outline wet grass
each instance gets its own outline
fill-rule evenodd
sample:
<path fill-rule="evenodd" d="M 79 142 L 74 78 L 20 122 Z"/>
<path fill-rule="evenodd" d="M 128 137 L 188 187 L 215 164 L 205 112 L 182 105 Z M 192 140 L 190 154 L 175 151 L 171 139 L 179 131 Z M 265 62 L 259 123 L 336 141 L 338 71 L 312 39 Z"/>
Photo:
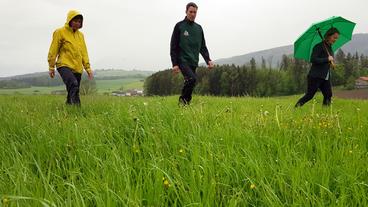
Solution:
<path fill-rule="evenodd" d="M 192 106 L 183 108 L 177 107 L 177 97 L 122 98 L 98 96 L 82 97 L 82 108 L 65 107 L 61 96 L 0 96 L 0 206 L 368 206 L 368 140 L 368 106 L 366 101 L 336 100 L 331 108 L 321 108 L 320 98 L 297 110 L 292 107 L 298 97 L 278 98 L 231 98 L 195 97 Z"/>

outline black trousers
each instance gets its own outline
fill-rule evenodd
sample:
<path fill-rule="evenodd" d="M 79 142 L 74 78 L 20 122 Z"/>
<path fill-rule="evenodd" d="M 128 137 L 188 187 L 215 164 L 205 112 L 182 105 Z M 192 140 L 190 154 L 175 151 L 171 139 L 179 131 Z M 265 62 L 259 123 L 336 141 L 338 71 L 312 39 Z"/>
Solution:
<path fill-rule="evenodd" d="M 192 98 L 192 94 L 197 80 L 196 71 L 196 67 L 192 66 L 183 65 L 179 65 L 180 69 L 184 77 L 184 87 L 183 87 L 181 95 L 179 99 L 181 101 L 185 103 L 183 104 L 189 104 Z"/>
<path fill-rule="evenodd" d="M 297 102 L 296 107 L 298 107 L 302 106 L 313 98 L 317 91 L 320 89 L 322 93 L 324 98 L 323 101 L 323 105 L 328 106 L 331 104 L 332 92 L 331 84 L 330 80 L 324 80 L 326 79 L 308 77 L 308 86 L 306 94 Z"/>
<path fill-rule="evenodd" d="M 73 71 L 67 67 L 61 67 L 57 69 L 63 81 L 66 86 L 67 92 L 68 93 L 67 97 L 66 104 L 71 105 L 80 105 L 80 100 L 79 91 L 81 79 L 81 75 L 83 74 L 71 72 Z"/>

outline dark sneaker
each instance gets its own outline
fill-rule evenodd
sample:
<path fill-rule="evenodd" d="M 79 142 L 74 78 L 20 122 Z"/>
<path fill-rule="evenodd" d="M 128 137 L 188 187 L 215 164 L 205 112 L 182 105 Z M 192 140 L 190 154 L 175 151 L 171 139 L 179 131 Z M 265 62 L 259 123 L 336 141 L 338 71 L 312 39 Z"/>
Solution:
<path fill-rule="evenodd" d="M 184 98 L 180 96 L 179 98 L 179 102 L 178 105 L 180 106 L 184 106 L 189 105 L 189 101 L 188 103 Z"/>

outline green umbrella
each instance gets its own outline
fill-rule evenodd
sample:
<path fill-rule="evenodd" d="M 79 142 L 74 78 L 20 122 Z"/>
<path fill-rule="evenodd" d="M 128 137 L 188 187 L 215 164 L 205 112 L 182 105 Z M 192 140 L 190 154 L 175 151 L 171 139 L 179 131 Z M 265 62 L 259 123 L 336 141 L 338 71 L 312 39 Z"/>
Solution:
<path fill-rule="evenodd" d="M 343 45 L 351 40 L 353 31 L 356 24 L 352 22 L 341 17 L 335 17 L 335 16 L 321 22 L 315 23 L 305 32 L 302 34 L 294 44 L 294 57 L 299 59 L 303 59 L 307 61 L 310 61 L 312 51 L 315 45 L 321 42 L 324 39 L 322 38 L 325 34 L 330 28 L 334 27 L 339 30 L 340 34 L 339 39 L 331 46 L 334 52 L 343 46 Z"/>

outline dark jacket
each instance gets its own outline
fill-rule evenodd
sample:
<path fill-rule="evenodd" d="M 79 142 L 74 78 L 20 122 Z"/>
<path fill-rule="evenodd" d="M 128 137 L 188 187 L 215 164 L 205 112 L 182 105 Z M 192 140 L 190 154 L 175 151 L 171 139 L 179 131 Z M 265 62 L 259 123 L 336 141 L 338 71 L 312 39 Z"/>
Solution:
<path fill-rule="evenodd" d="M 311 57 L 311 61 L 312 65 L 310 70 L 308 76 L 314 78 L 318 78 L 325 79 L 330 69 L 330 64 L 328 58 L 328 52 L 327 54 L 326 49 L 327 49 L 332 57 L 334 54 L 331 45 L 330 45 L 326 43 L 322 42 L 314 46 Z"/>
<path fill-rule="evenodd" d="M 189 66 L 196 67 L 198 66 L 199 58 L 199 53 L 202 55 L 207 64 L 211 61 L 208 50 L 206 44 L 202 27 L 198 23 L 192 22 L 185 18 L 184 20 L 176 24 L 171 38 L 170 49 L 171 60 L 173 66 L 184 64 Z"/>

